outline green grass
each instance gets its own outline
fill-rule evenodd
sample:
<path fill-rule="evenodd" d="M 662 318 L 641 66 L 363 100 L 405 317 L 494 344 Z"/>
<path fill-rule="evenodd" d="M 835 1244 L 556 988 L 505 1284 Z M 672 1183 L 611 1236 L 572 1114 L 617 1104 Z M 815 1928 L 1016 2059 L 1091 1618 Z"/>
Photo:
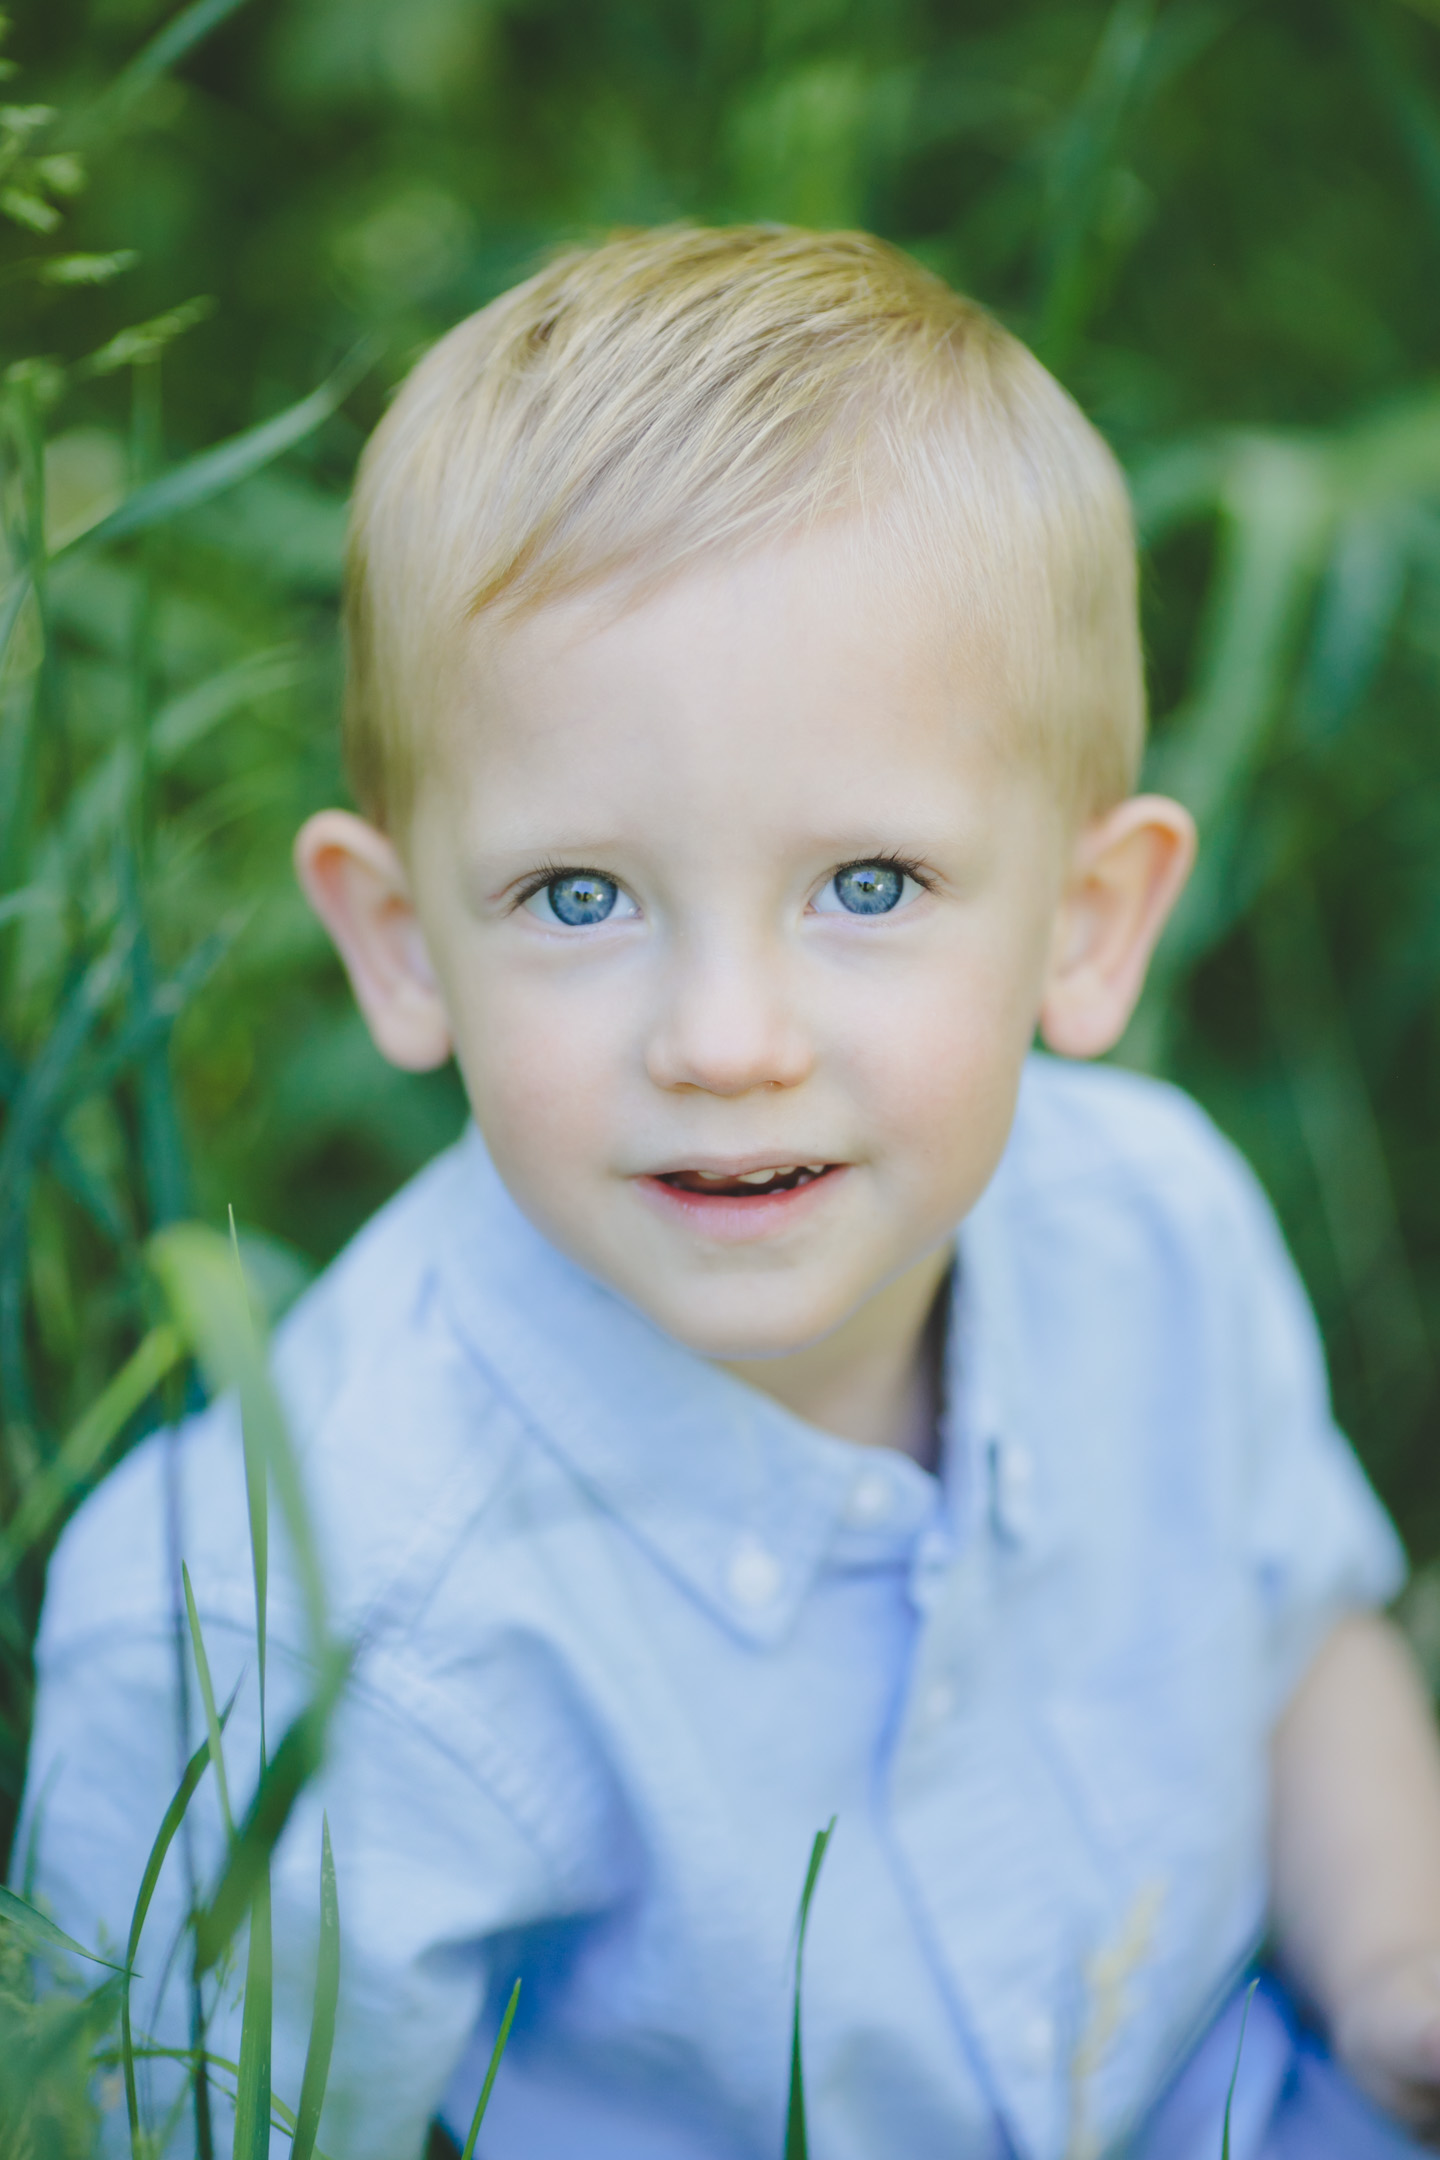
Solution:
<path fill-rule="evenodd" d="M 803 2065 L 801 2021 L 804 1948 L 812 1903 L 826 1852 L 836 1827 L 836 1819 L 832 1817 L 827 1827 L 815 1835 L 797 1915 L 790 2071 L 783 2160 L 809 2160 L 809 2150 Z"/>
<path fill-rule="evenodd" d="M 495 2041 L 462 2153 L 462 2160 L 473 2160 L 477 2141 L 507 2044 L 520 1997 L 521 1982 L 518 1978 L 514 1983 Z"/>
<path fill-rule="evenodd" d="M 1221 2160 L 1230 2160 L 1231 2148 L 1231 2121 L 1233 2105 L 1243 2053 L 1245 2033 L 1249 2010 L 1259 1983 L 1258 1979 L 1252 1981 L 1247 1989 L 1242 2010 L 1235 2058 L 1227 2091 L 1222 2126 Z"/>
<path fill-rule="evenodd" d="M 341 1915 L 321 1857 L 322 1955 L 302 2094 L 267 2098 L 264 1897 L 270 1851 L 316 1762 L 342 1675 L 288 1444 L 227 1244 L 212 1229 L 233 1197 L 254 1296 L 274 1310 L 460 1118 L 454 1076 L 410 1081 L 378 1065 L 287 867 L 299 817 L 343 790 L 334 751 L 342 500 L 360 441 L 415 351 L 569 235 L 685 214 L 862 222 L 909 245 L 1028 334 L 1110 433 L 1130 471 L 1145 546 L 1145 613 L 1157 723 L 1151 773 L 1202 817 L 1203 863 L 1123 1055 L 1191 1086 L 1259 1163 L 1319 1304 L 1344 1415 L 1422 1563 L 1440 1555 L 1440 1495 L 1431 1466 L 1440 1304 L 1440 1180 L 1433 1175 L 1440 1044 L 1440 404 L 1432 386 L 1440 216 L 1440 28 L 1429 0 L 1270 0 L 1264 10 L 1189 0 L 984 0 L 958 13 L 909 0 L 817 10 L 805 0 L 544 0 L 542 7 L 244 0 L 50 0 L 16 22 L 0 140 L 0 1842 L 20 1801 L 30 1709 L 30 1651 L 48 1553 L 71 1509 L 137 1435 L 204 1387 L 241 1392 L 262 1645 L 271 1500 L 299 1557 L 317 1689 L 308 1708 L 219 1799 L 232 1841 L 192 1937 L 198 1995 L 245 1943 L 248 2045 L 215 2075 L 239 2092 L 253 2150 L 273 2118 L 313 2142 L 328 2055 Z M 9 1902 L 0 1936 L 0 2123 L 24 2114 L 38 2154 L 89 2151 L 84 2065 L 109 2058 L 139 2105 L 124 1979 L 82 1982 Z M 191 1772 L 218 1772 L 222 1725 L 192 1599 L 190 1642 L 207 1733 Z M 61 1959 L 50 1995 L 29 1991 L 29 1956 Z"/>
<path fill-rule="evenodd" d="M 269 1860 L 300 1794 L 322 1759 L 327 1724 L 350 1666 L 348 1649 L 330 1638 L 313 1536 L 285 1423 L 273 1391 L 264 1329 L 257 1325 L 237 1243 L 195 1224 L 163 1232 L 151 1243 L 150 1264 L 170 1308 L 166 1327 L 182 1350 L 198 1360 L 214 1393 L 231 1392 L 241 1404 L 254 1583 L 260 1750 L 252 1798 L 238 1824 L 233 1817 L 223 1739 L 235 1698 L 219 1707 L 188 1567 L 181 1568 L 190 1646 L 206 1727 L 157 1829 L 136 1895 L 122 1966 L 99 1957 L 58 1929 L 29 1899 L 0 1887 L 0 1958 L 14 1949 L 47 1960 L 62 1984 L 53 2002 L 35 1992 L 22 1966 L 0 1976 L 0 2051 L 11 2048 L 12 2075 L 0 2077 L 0 2146 L 8 2152 L 35 2149 L 47 2118 L 59 2112 L 75 2152 L 90 2151 L 90 2085 L 96 2067 L 115 2061 L 122 2071 L 132 2160 L 150 2160 L 168 2145 L 165 2129 L 143 2119 L 137 2064 L 162 2057 L 184 2068 L 197 2160 L 216 2152 L 211 2093 L 222 2090 L 234 2101 L 234 2160 L 267 2160 L 272 2126 L 289 2133 L 293 2160 L 314 2157 L 335 2034 L 341 1967 L 341 1915 L 328 1820 L 323 1821 L 318 1898 L 319 1925 L 312 2014 L 300 2095 L 294 2108 L 272 2092 L 273 1978 Z M 227 1846 L 217 1879 L 187 1922 L 196 2033 L 189 2051 L 161 2047 L 134 2030 L 130 1996 L 151 1904 L 167 1857 L 207 1772 L 215 1782 Z M 270 1491 L 279 1497 L 311 1619 L 314 1687 L 311 1699 L 269 1751 L 264 1718 Z M 243 1940 L 244 1980 L 239 2060 L 232 2063 L 209 2050 L 205 2031 L 213 1993 L 204 1984 L 224 1968 Z M 502 2020 L 467 2145 L 469 2159 L 503 2056 L 521 1990 L 517 1981 Z M 74 1961 L 104 1968 L 99 1986 L 75 1991 Z"/>

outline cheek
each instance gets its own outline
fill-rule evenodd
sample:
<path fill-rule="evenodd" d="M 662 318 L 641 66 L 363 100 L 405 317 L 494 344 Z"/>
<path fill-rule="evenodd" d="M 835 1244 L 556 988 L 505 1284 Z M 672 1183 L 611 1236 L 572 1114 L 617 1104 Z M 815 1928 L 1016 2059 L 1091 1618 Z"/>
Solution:
<path fill-rule="evenodd" d="M 1007 957 L 982 942 L 939 956 L 933 964 L 890 981 L 873 1001 L 866 1027 L 850 1032 L 847 1060 L 850 1087 L 873 1119 L 925 1175 L 971 1182 L 977 1170 L 982 1182 L 997 1161 L 1008 1134 L 1022 1065 L 1033 1038 L 1039 994 L 1032 994 L 1031 971 L 1015 953 Z"/>
<path fill-rule="evenodd" d="M 592 1154 L 607 1137 L 607 1107 L 613 1103 L 624 1059 L 615 1003 L 577 995 L 561 978 L 519 979 L 503 973 L 475 985 L 456 1033 L 459 1060 L 474 1114 L 497 1161 L 538 1178 Z"/>

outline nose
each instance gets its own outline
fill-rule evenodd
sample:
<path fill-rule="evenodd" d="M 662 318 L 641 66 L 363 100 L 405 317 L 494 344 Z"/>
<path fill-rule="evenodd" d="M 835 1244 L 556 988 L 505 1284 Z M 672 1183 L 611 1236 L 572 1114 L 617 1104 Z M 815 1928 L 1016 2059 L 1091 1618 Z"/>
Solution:
<path fill-rule="evenodd" d="M 653 1084 L 667 1090 L 692 1089 L 724 1097 L 740 1096 L 756 1090 L 797 1087 L 813 1070 L 813 1050 L 779 954 L 714 950 L 704 953 L 677 951 L 647 1047 L 646 1070 Z"/>

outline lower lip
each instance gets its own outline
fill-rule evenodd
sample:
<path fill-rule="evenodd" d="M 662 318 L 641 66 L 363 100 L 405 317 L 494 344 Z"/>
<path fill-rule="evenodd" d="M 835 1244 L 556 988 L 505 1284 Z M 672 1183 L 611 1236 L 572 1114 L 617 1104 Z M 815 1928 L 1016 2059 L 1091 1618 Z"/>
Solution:
<path fill-rule="evenodd" d="M 741 1199 L 732 1195 L 711 1195 L 671 1186 L 658 1177 L 642 1177 L 634 1181 L 651 1206 L 668 1219 L 714 1241 L 735 1244 L 760 1240 L 797 1225 L 821 1208 L 843 1179 L 846 1170 L 843 1164 L 791 1189 Z"/>

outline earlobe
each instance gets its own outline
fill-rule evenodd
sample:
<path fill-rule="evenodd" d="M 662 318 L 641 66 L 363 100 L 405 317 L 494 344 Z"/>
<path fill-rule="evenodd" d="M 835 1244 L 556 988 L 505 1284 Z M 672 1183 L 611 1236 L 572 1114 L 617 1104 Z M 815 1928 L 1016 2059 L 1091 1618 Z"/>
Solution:
<path fill-rule="evenodd" d="M 1161 796 L 1136 796 L 1089 824 L 1077 840 L 1071 873 L 1057 916 L 1039 1024 L 1047 1045 L 1064 1056 L 1101 1056 L 1119 1040 L 1138 1000 L 1153 950 L 1190 873 L 1196 846 L 1194 821 L 1181 805 Z"/>
<path fill-rule="evenodd" d="M 309 818 L 297 836 L 294 851 L 296 874 L 307 898 L 335 944 L 372 1037 L 383 1056 L 401 1069 L 421 1071 L 443 1064 L 452 1051 L 448 1015 L 426 948 L 402 859 L 389 836 L 352 813 L 328 809 Z"/>

